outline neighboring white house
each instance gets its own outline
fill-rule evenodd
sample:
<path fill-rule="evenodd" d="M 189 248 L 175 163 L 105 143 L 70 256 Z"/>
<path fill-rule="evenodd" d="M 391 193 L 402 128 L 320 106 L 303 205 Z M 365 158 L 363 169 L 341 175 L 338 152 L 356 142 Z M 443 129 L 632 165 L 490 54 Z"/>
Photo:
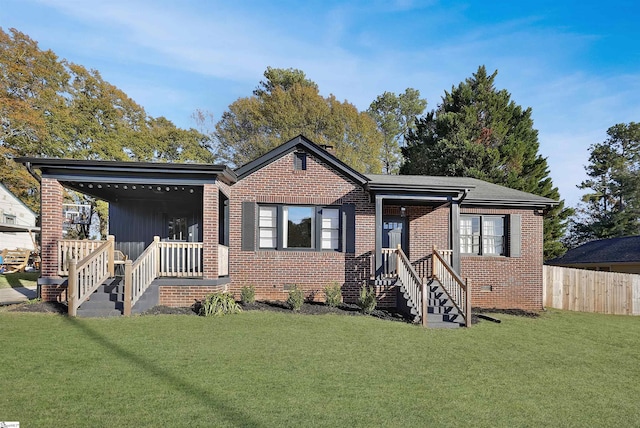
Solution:
<path fill-rule="evenodd" d="M 36 214 L 4 186 L 0 182 L 0 250 L 5 249 L 24 249 L 35 250 L 35 243 L 36 233 L 40 230 L 36 226 Z"/>

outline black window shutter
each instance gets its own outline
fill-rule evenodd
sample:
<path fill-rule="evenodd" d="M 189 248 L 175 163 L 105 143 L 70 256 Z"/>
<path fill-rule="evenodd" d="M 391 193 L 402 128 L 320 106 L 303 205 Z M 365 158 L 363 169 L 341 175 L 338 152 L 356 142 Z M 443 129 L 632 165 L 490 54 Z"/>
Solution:
<path fill-rule="evenodd" d="M 256 230 L 255 226 L 256 214 L 256 204 L 253 202 L 242 202 L 242 221 L 241 232 L 242 230 L 241 247 L 242 251 L 255 251 L 255 242 Z"/>
<path fill-rule="evenodd" d="M 521 214 L 511 214 L 509 217 L 509 257 L 521 257 Z"/>
<path fill-rule="evenodd" d="M 355 253 L 355 241 L 356 237 L 355 216 L 355 204 L 344 204 L 342 207 L 343 220 L 342 222 L 343 228 L 342 232 L 343 242 L 343 251 L 347 253 Z"/>

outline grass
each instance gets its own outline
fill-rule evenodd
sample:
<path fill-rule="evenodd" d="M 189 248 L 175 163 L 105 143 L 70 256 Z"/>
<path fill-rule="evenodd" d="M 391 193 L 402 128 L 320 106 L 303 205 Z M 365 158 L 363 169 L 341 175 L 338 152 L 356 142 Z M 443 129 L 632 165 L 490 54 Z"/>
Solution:
<path fill-rule="evenodd" d="M 33 272 L 21 272 L 0 274 L 0 289 L 3 288 L 30 287 L 35 287 L 39 276 L 39 271 Z"/>
<path fill-rule="evenodd" d="M 72 319 L 59 315 L 27 314 L 0 312 L 0 342 L 3 350 L 0 368 L 0 420 L 20 421 L 23 426 L 107 427 L 172 426 L 460 426 L 493 427 L 522 426 L 635 426 L 640 419 L 640 369 L 640 318 L 551 311 L 536 319 L 499 315 L 502 325 L 484 321 L 470 329 L 433 330 L 366 317 L 314 316 L 250 311 L 228 317 L 153 316 L 113 319 Z"/>

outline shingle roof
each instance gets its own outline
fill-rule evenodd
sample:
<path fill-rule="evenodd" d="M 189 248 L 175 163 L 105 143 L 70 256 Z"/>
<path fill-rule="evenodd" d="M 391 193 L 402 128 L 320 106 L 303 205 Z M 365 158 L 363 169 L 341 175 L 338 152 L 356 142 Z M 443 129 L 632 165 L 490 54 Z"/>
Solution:
<path fill-rule="evenodd" d="M 564 256 L 548 261 L 547 264 L 554 265 L 573 265 L 578 264 L 611 263 L 640 262 L 640 236 L 628 236 L 626 237 L 614 238 L 591 241 L 573 249 L 568 251 Z"/>
<path fill-rule="evenodd" d="M 440 187 L 449 189 L 454 188 L 469 190 L 463 204 L 502 205 L 519 205 L 550 206 L 557 205 L 558 202 L 548 198 L 513 189 L 474 178 L 406 175 L 378 175 L 368 174 L 370 184 L 374 186 L 404 186 L 412 188 L 436 188 Z"/>

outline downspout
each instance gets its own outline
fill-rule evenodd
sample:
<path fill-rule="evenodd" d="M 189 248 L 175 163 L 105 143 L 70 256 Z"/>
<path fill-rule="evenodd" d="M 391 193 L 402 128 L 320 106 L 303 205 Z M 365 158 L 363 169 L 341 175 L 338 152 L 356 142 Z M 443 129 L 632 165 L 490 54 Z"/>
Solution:
<path fill-rule="evenodd" d="M 34 172 L 36 171 L 33 170 L 31 162 L 25 162 L 24 164 L 28 171 L 38 182 L 39 183 L 41 183 L 41 177 Z"/>

